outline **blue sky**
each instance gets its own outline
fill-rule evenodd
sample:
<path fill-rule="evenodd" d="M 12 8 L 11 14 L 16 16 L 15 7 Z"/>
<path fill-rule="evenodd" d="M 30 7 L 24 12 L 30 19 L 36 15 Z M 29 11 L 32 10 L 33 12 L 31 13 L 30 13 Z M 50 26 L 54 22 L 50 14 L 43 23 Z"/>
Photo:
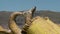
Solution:
<path fill-rule="evenodd" d="M 37 10 L 49 10 L 56 11 L 60 11 L 60 0 L 0 0 L 0 11 L 16 11 L 27 10 L 35 6 L 37 7 Z"/>

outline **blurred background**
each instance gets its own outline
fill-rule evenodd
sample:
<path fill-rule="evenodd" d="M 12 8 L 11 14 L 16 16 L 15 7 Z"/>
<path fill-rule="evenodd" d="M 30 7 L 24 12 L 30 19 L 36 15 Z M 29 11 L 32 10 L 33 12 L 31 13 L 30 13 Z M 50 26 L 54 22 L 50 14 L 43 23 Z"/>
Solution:
<path fill-rule="evenodd" d="M 60 11 L 60 0 L 0 0 L 0 11 L 17 11 L 26 10 L 34 6 L 38 7 L 37 8 L 37 10 L 49 10 L 56 11 Z"/>

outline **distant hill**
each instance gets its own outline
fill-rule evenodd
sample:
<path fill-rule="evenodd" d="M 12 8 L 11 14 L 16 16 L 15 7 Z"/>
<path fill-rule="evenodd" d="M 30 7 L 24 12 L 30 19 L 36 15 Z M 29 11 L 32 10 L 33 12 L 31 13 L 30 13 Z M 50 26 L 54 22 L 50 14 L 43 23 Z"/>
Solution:
<path fill-rule="evenodd" d="M 60 24 L 60 12 L 56 12 L 45 10 L 41 10 L 39 11 L 35 11 L 34 16 L 35 18 L 37 16 L 48 17 L 54 22 L 57 24 Z M 0 25 L 5 26 L 3 27 L 8 28 L 8 25 L 9 17 L 12 12 L 4 11 L 0 11 Z M 16 19 L 18 25 L 21 26 L 23 25 L 25 21 L 23 16 L 21 15 L 22 16 L 18 16 Z M 22 12 L 22 11 L 21 10 L 21 12 Z M 24 11 L 23 10 L 23 12 L 24 12 Z"/>

